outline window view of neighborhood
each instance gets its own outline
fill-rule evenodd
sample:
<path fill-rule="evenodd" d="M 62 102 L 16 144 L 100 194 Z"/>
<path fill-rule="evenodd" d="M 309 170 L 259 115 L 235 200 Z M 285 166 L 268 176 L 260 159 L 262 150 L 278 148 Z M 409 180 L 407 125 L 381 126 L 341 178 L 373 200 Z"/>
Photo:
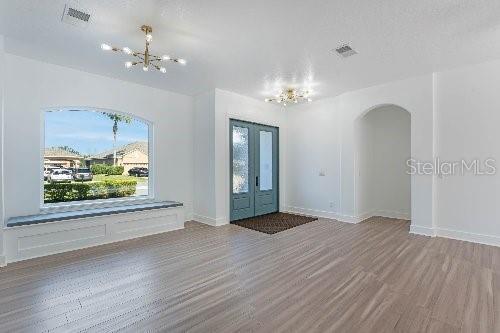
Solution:
<path fill-rule="evenodd" d="M 91 200 L 99 200 L 115 198 L 149 196 L 149 153 L 148 149 L 149 125 L 139 119 L 117 113 L 81 110 L 45 111 L 45 144 L 43 166 L 44 203 L 52 203 Z"/>

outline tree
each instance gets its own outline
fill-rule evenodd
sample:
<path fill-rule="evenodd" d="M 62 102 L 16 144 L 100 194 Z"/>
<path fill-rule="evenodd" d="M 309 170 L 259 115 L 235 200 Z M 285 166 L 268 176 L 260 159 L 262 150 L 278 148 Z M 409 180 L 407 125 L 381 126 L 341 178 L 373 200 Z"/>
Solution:
<path fill-rule="evenodd" d="M 116 142 L 118 130 L 118 124 L 123 122 L 124 123 L 129 124 L 132 122 L 132 118 L 128 116 L 118 114 L 114 113 L 102 112 L 102 114 L 109 118 L 113 123 L 112 131 L 113 133 L 113 165 L 116 166 L 117 159 L 116 156 Z"/>

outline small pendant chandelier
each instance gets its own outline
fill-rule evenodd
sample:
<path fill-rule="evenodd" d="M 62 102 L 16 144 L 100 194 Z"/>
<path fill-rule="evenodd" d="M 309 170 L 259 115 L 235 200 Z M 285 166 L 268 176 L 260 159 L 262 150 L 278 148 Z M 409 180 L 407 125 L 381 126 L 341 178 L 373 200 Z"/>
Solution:
<path fill-rule="evenodd" d="M 120 48 L 111 46 L 107 44 L 101 44 L 101 49 L 105 51 L 109 51 L 122 52 L 133 57 L 133 61 L 129 61 L 125 62 L 125 67 L 130 68 L 137 65 L 142 65 L 143 71 L 147 72 L 151 68 L 155 69 L 163 73 L 166 73 L 166 69 L 163 65 L 167 62 L 172 62 L 184 65 L 186 64 L 186 60 L 179 58 L 173 58 L 168 55 L 158 56 L 150 53 L 149 48 L 150 43 L 152 40 L 152 28 L 147 25 L 142 25 L 141 29 L 145 34 L 145 48 L 144 52 L 134 51 L 127 47 Z"/>
<path fill-rule="evenodd" d="M 312 100 L 310 97 L 310 91 L 304 90 L 306 91 L 298 91 L 295 89 L 290 88 L 281 91 L 280 93 L 273 97 L 265 99 L 265 102 L 275 102 L 284 106 L 286 106 L 289 104 L 296 104 L 303 101 L 312 102 Z"/>

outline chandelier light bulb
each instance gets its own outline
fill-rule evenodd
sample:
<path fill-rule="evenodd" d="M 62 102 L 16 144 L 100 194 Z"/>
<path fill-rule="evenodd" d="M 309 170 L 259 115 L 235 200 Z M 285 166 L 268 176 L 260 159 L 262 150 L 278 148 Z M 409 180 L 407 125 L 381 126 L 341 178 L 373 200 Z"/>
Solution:
<path fill-rule="evenodd" d="M 122 50 L 123 52 L 127 54 L 131 54 L 132 52 L 130 48 L 126 47 L 125 46 Z"/>
<path fill-rule="evenodd" d="M 168 55 L 164 55 L 163 54 L 162 59 L 166 61 L 171 60 L 171 57 Z"/>
<path fill-rule="evenodd" d="M 183 65 L 185 65 L 187 63 L 185 59 L 178 59 L 178 61 L 177 62 Z"/>
<path fill-rule="evenodd" d="M 147 34 L 146 36 L 146 40 L 147 42 L 151 42 L 152 40 L 152 35 L 151 34 Z"/>
<path fill-rule="evenodd" d="M 307 99 L 308 102 L 312 102 L 312 99 L 310 98 Z"/>
<path fill-rule="evenodd" d="M 160 67 L 160 72 L 165 73 L 166 73 L 166 68 L 164 67 Z"/>
<path fill-rule="evenodd" d="M 102 50 L 107 51 L 111 50 L 113 48 L 109 45 L 104 43 L 102 45 L 101 43 L 101 48 Z"/>
<path fill-rule="evenodd" d="M 131 63 L 133 62 L 128 61 L 126 62 L 125 63 L 125 67 L 127 68 L 131 68 L 133 64 Z"/>
<path fill-rule="evenodd" d="M 147 67 L 149 66 L 143 66 L 143 71 L 147 72 L 149 68 Z"/>

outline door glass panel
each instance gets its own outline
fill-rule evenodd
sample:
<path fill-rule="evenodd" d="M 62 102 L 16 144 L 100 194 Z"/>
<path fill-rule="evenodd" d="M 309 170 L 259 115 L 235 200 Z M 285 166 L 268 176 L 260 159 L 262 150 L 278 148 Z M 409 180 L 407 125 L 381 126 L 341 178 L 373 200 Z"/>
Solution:
<path fill-rule="evenodd" d="M 272 176 L 273 172 L 272 168 L 273 152 L 272 132 L 264 131 L 260 131 L 260 179 L 260 191 L 272 190 L 272 186 L 273 181 Z"/>
<path fill-rule="evenodd" d="M 233 137 L 233 162 L 233 193 L 237 194 L 242 193 L 247 193 L 249 190 L 249 128 L 234 126 L 232 135 Z"/>

